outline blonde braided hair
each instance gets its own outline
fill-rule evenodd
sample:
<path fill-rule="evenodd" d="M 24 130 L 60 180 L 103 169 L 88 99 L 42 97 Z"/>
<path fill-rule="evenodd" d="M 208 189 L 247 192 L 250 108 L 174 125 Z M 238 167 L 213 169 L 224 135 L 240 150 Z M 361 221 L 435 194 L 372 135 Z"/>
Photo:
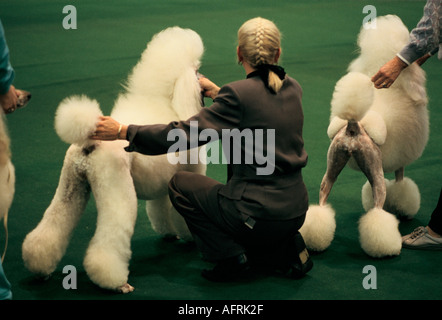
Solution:
<path fill-rule="evenodd" d="M 247 21 L 242 25 L 238 31 L 238 45 L 243 57 L 251 67 L 255 68 L 260 65 L 267 64 L 274 64 L 277 55 L 280 49 L 280 40 L 281 36 L 279 31 L 275 24 L 271 21 L 260 17 L 256 17 Z M 270 71 L 268 81 L 269 85 L 275 92 L 279 91 L 282 85 L 282 81 L 274 72 Z"/>

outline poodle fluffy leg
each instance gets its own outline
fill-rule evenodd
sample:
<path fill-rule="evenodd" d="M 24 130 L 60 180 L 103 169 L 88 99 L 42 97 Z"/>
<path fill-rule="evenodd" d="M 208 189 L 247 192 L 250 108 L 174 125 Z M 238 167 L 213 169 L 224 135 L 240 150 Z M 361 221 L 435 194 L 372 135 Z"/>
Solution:
<path fill-rule="evenodd" d="M 37 227 L 26 236 L 22 246 L 22 255 L 25 265 L 31 272 L 46 277 L 52 273 L 63 256 L 70 239 L 72 231 L 77 224 L 84 210 L 90 195 L 90 189 L 85 177 L 80 175 L 75 167 L 75 160 L 79 151 L 77 147 L 72 146 L 67 152 L 62 170 L 58 186 L 54 197 L 51 203 Z"/>
<path fill-rule="evenodd" d="M 168 195 L 157 199 L 146 201 L 146 211 L 150 222 L 154 231 L 166 238 L 178 238 L 186 241 L 190 241 L 193 239 L 191 234 L 184 219 L 175 209 L 172 205 Z"/>
<path fill-rule="evenodd" d="M 399 217 L 407 219 L 412 219 L 417 213 L 419 211 L 421 198 L 419 189 L 415 182 L 409 178 L 404 176 L 404 168 L 399 168 L 395 173 L 395 181 L 390 182 L 387 187 L 387 197 L 386 202 L 384 208 L 390 212 L 396 213 Z"/>
<path fill-rule="evenodd" d="M 390 180 L 384 179 L 386 187 L 386 198 L 384 206 L 384 210 L 393 213 L 402 218 L 411 219 L 416 215 L 420 207 L 420 194 L 418 186 L 409 178 L 404 176 L 404 170 L 401 168 L 395 172 L 396 176 L 396 180 Z M 364 209 L 367 211 L 374 207 L 372 190 L 369 187 L 369 181 L 362 187 L 362 200 Z"/>
<path fill-rule="evenodd" d="M 332 187 L 340 173 L 347 163 L 350 158 L 350 153 L 344 148 L 340 147 L 341 141 L 340 137 L 345 130 L 345 127 L 333 140 L 329 148 L 327 156 L 327 169 L 321 183 L 319 198 L 319 205 L 311 205 L 307 212 L 305 221 L 300 230 L 308 249 L 315 251 L 323 251 L 328 248 L 333 240 L 336 227 L 335 212 L 331 206 L 326 203 Z"/>
<path fill-rule="evenodd" d="M 177 234 L 174 228 L 173 229 L 170 213 L 172 205 L 167 195 L 156 199 L 146 201 L 146 212 L 150 222 L 153 230 L 166 238 L 175 238 Z"/>
<path fill-rule="evenodd" d="M 173 226 L 176 231 L 177 237 L 185 241 L 193 241 L 193 237 L 190 232 L 184 218 L 179 214 L 173 206 L 170 209 L 170 215 L 171 221 Z"/>
<path fill-rule="evenodd" d="M 97 228 L 88 248 L 84 260 L 84 267 L 90 279 L 100 287 L 125 293 L 133 291 L 133 287 L 128 285 L 129 265 L 131 254 L 131 238 L 133 234 L 137 213 L 137 202 L 136 193 L 130 173 L 128 154 L 116 143 L 103 143 L 91 155 L 88 176 L 95 199 L 98 213 L 97 220 Z"/>

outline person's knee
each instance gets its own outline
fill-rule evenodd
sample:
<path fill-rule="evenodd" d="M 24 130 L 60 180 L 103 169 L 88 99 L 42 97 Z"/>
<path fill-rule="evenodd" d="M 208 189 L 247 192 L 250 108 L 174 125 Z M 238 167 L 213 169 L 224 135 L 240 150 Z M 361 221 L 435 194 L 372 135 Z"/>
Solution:
<path fill-rule="evenodd" d="M 169 197 L 173 204 L 175 204 L 175 202 L 176 198 L 181 196 L 186 192 L 187 186 L 191 180 L 191 173 L 184 171 L 180 171 L 176 173 L 175 173 L 169 182 L 168 187 Z"/>
<path fill-rule="evenodd" d="M 180 171 L 176 173 L 175 173 L 169 182 L 169 194 L 171 190 L 171 189 L 175 191 L 179 191 L 185 184 L 189 182 L 190 177 L 191 173 L 189 172 L 184 171 Z"/>

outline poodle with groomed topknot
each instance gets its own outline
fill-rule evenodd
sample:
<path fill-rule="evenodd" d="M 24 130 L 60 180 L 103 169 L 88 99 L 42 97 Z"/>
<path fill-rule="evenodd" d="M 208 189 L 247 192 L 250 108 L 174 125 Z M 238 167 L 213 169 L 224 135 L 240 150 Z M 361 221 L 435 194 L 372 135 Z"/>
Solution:
<path fill-rule="evenodd" d="M 331 140 L 327 156 L 327 170 L 320 186 L 319 205 L 311 205 L 307 213 L 306 220 L 300 231 L 310 249 L 321 252 L 330 246 L 334 236 L 336 226 L 334 209 L 327 202 L 330 191 L 338 176 L 347 163 L 352 168 L 363 172 L 368 180 L 362 189 L 362 204 L 367 213 L 360 218 L 358 227 L 362 249 L 372 257 L 394 256 L 400 254 L 402 243 L 398 227 L 399 221 L 396 216 L 411 218 L 418 212 L 420 205 L 420 194 L 417 185 L 409 178 L 404 176 L 404 168 L 420 157 L 427 143 L 429 134 L 429 122 L 427 106 L 428 100 L 425 87 L 425 73 L 416 62 L 406 68 L 389 89 L 375 90 L 370 79 L 378 70 L 409 42 L 409 32 L 399 17 L 391 15 L 376 18 L 376 28 L 363 26 L 358 38 L 360 54 L 350 65 L 347 73 L 336 84 L 331 103 L 331 116 L 327 133 Z M 395 180 L 389 181 L 384 178 L 384 173 L 395 172 Z"/>
<path fill-rule="evenodd" d="M 165 236 L 176 236 L 185 240 L 192 240 L 191 235 L 183 218 L 173 209 L 168 196 L 168 182 L 177 171 L 187 170 L 205 174 L 206 167 L 202 164 L 169 163 L 167 156 L 148 156 L 133 152 L 125 152 L 128 141 L 98 141 L 90 139 L 102 114 L 98 102 L 85 96 L 71 96 L 60 102 L 55 118 L 55 129 L 60 138 L 71 145 L 67 151 L 55 196 L 39 224 L 26 236 L 21 250 L 25 265 L 31 272 L 46 277 L 52 273 L 63 256 L 68 245 L 70 237 L 84 210 L 92 191 L 98 212 L 96 231 L 87 250 L 83 266 L 91 280 L 100 287 L 125 293 L 134 290 L 128 283 L 131 238 L 133 234 L 137 212 L 137 199 L 146 200 L 146 211 L 154 230 Z M 201 91 L 197 77 L 197 72 L 204 49 L 201 38 L 192 30 L 173 27 L 162 31 L 153 37 L 128 79 L 124 92 L 119 95 L 110 115 L 122 124 L 155 124 L 187 119 L 201 109 Z"/>

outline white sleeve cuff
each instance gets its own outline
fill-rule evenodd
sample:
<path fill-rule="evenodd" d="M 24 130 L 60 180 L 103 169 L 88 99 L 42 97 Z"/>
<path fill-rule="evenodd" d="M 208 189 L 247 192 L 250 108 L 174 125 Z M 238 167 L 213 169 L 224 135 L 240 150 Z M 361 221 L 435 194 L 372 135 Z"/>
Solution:
<path fill-rule="evenodd" d="M 405 63 L 409 66 L 410 64 L 411 63 L 402 56 L 398 53 L 398 54 L 395 55 L 399 58 Z"/>

